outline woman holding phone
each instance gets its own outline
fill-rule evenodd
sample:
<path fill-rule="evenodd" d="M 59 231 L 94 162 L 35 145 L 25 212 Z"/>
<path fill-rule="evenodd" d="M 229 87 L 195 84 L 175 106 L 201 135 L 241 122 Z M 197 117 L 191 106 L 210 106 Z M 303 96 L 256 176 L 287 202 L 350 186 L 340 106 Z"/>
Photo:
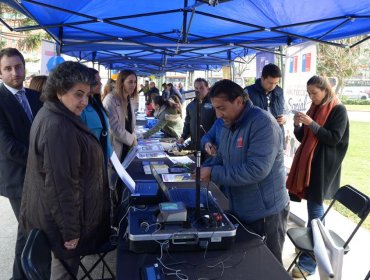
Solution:
<path fill-rule="evenodd" d="M 331 199 L 340 186 L 341 165 L 348 148 L 349 136 L 349 124 L 347 112 L 345 106 L 340 101 L 333 91 L 327 79 L 320 76 L 312 76 L 307 83 L 307 91 L 312 103 L 307 113 L 297 112 L 294 116 L 294 135 L 301 144 L 296 152 L 290 172 L 287 181 L 287 187 L 293 200 L 307 199 L 308 223 L 307 227 L 311 227 L 311 221 L 316 218 L 321 218 L 324 212 L 323 203 L 323 199 Z M 303 271 L 305 276 L 315 273 L 316 264 L 307 254 L 302 254 L 299 260 L 298 266 Z M 293 268 L 292 276 L 302 278 L 301 274 L 297 266 Z"/>

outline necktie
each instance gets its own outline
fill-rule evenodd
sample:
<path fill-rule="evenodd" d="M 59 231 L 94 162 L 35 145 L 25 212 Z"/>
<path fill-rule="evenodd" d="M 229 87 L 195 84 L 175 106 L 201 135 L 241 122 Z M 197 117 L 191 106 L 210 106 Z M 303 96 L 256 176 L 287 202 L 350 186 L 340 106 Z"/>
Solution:
<path fill-rule="evenodd" d="M 22 106 L 28 117 L 31 122 L 33 118 L 32 113 L 27 100 L 25 94 L 23 90 L 19 90 L 15 95 L 17 99 Z"/>

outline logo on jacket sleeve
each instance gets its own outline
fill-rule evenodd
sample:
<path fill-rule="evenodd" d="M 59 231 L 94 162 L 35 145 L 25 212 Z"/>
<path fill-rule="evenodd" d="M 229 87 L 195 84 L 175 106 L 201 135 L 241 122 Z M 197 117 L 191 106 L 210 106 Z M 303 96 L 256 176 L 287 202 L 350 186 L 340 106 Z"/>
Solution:
<path fill-rule="evenodd" d="M 243 137 L 241 136 L 239 136 L 236 143 L 236 148 L 242 148 L 243 146 Z"/>

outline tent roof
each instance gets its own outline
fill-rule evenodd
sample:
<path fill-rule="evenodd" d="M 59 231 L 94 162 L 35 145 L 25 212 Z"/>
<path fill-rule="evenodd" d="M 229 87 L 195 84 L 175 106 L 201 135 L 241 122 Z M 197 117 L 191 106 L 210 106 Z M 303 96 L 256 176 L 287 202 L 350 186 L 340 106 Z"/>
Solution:
<path fill-rule="evenodd" d="M 238 57 L 258 51 L 273 51 L 276 46 L 295 44 L 308 40 L 327 43 L 345 47 L 329 41 L 336 39 L 369 33 L 370 27 L 370 0 L 322 0 L 318 5 L 310 0 L 231 0 L 208 1 L 182 0 L 138 0 L 133 1 L 111 0 L 85 0 L 73 1 L 51 0 L 24 0 L 20 1 L 8 0 L 3 2 L 8 2 L 36 20 L 39 25 L 35 26 L 15 28 L 15 31 L 35 30 L 41 28 L 47 30 L 60 45 L 61 52 L 83 59 L 96 61 L 110 68 L 135 67 L 135 64 L 152 73 L 170 70 L 205 69 L 224 65 Z"/>

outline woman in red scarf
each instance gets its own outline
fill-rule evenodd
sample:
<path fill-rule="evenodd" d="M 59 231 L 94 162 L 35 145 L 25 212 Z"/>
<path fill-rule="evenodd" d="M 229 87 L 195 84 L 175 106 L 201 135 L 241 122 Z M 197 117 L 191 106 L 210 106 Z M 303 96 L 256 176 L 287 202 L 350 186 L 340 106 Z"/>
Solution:
<path fill-rule="evenodd" d="M 341 164 L 348 148 L 349 136 L 349 125 L 347 112 L 345 107 L 334 93 L 329 83 L 326 78 L 319 76 L 312 76 L 307 83 L 307 91 L 312 103 L 307 113 L 299 112 L 294 115 L 294 132 L 295 136 L 301 143 L 295 155 L 293 162 L 287 181 L 287 187 L 290 193 L 292 199 L 307 199 L 308 221 L 308 227 L 311 227 L 311 220 L 317 218 L 321 218 L 324 212 L 323 203 L 323 199 L 331 199 L 339 187 L 340 183 Z M 299 266 L 306 276 L 314 273 L 317 264 L 307 255 L 302 254 L 299 260 Z M 292 277 L 303 277 L 296 266 L 292 273 Z"/>

